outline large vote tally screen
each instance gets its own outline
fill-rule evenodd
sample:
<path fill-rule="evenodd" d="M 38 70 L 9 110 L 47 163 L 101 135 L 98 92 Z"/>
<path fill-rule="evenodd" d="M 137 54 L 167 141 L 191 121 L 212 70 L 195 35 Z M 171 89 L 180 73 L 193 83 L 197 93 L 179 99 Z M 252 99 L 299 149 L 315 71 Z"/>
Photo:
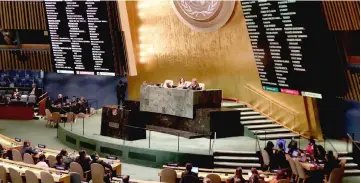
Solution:
<path fill-rule="evenodd" d="M 108 8 L 105 1 L 45 1 L 45 5 L 46 9 L 48 26 L 52 49 L 52 57 L 55 70 L 59 73 L 98 75 L 115 75 L 115 64 L 111 37 L 111 33 L 108 21 Z"/>
<path fill-rule="evenodd" d="M 321 92 L 322 90 L 319 76 L 323 67 L 320 60 L 322 55 L 326 52 L 333 49 L 327 47 L 333 45 L 323 45 L 322 41 L 329 38 L 327 25 L 321 10 L 321 6 L 320 2 L 273 1 L 241 1 L 241 5 L 248 30 L 250 39 L 261 82 L 264 90 L 320 98 L 322 98 Z"/>

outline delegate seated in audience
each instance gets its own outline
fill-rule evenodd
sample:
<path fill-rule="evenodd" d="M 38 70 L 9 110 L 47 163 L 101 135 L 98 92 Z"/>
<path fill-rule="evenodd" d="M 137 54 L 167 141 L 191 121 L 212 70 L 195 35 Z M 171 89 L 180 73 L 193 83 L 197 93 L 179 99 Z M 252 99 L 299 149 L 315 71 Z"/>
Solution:
<path fill-rule="evenodd" d="M 38 159 L 38 164 L 37 162 L 36 166 L 47 167 L 48 169 L 49 166 L 48 165 L 45 161 L 46 158 L 44 154 L 41 154 Z"/>
<path fill-rule="evenodd" d="M 204 178 L 203 181 L 203 183 L 212 183 L 210 179 L 208 178 Z"/>
<path fill-rule="evenodd" d="M 85 99 L 85 97 L 81 97 L 78 101 L 76 105 L 77 108 L 79 113 L 83 113 L 85 114 L 87 113 L 88 105 Z"/>
<path fill-rule="evenodd" d="M 81 150 L 80 152 L 79 150 L 79 155 L 76 159 L 75 161 L 78 163 L 79 163 L 83 170 L 83 172 L 89 171 L 90 169 L 90 164 L 91 160 L 88 156 L 87 158 L 87 154 L 85 150 Z"/>
<path fill-rule="evenodd" d="M 311 137 L 309 140 L 309 142 L 306 148 L 306 154 L 307 152 L 310 156 L 314 156 L 314 154 L 316 147 L 315 140 Z"/>
<path fill-rule="evenodd" d="M 324 148 L 322 148 L 324 147 L 320 145 L 316 145 L 316 149 L 314 154 L 315 158 L 314 156 L 315 159 L 324 161 L 326 157 L 326 152 Z"/>
<path fill-rule="evenodd" d="M 5 148 L 0 144 L 0 158 L 6 158 L 7 149 Z"/>
<path fill-rule="evenodd" d="M 63 99 L 62 94 L 58 94 L 57 100 L 55 100 L 53 104 L 57 106 L 62 106 L 64 102 Z"/>
<path fill-rule="evenodd" d="M 183 77 L 180 78 L 180 79 L 177 87 L 180 88 L 182 88 L 187 87 L 185 81 Z"/>
<path fill-rule="evenodd" d="M 270 183 L 277 183 L 279 180 L 284 179 L 288 179 L 286 171 L 282 170 L 278 170 L 276 177 L 269 182 Z"/>
<path fill-rule="evenodd" d="M 190 85 L 189 84 L 188 88 L 194 90 L 199 90 L 200 88 L 196 78 L 193 78 Z"/>
<path fill-rule="evenodd" d="M 96 152 L 94 152 L 91 156 L 92 162 L 91 160 L 90 164 L 95 163 L 97 163 L 103 166 L 104 168 L 104 181 L 105 183 L 109 183 L 112 176 L 112 166 L 102 160 L 99 159 L 99 154 Z"/>
<path fill-rule="evenodd" d="M 333 151 L 328 151 L 326 157 L 326 163 L 325 161 L 323 172 L 325 176 L 325 177 L 327 181 L 333 169 L 338 168 L 340 167 L 339 163 L 336 159 L 333 154 Z"/>
<path fill-rule="evenodd" d="M 21 150 L 21 154 L 23 157 L 25 153 L 29 153 L 30 155 L 34 155 L 38 154 L 38 153 L 35 148 L 31 147 L 31 142 L 29 140 L 25 140 L 23 144 L 23 146 Z"/>
<path fill-rule="evenodd" d="M 54 168 L 60 170 L 67 170 L 68 168 L 64 162 L 63 156 L 59 154 L 59 155 L 56 156 L 56 164 L 51 168 Z"/>
<path fill-rule="evenodd" d="M 198 177 L 197 173 L 195 173 L 191 171 L 193 167 L 191 163 L 187 163 L 185 167 L 186 169 L 183 173 L 182 171 L 181 178 L 182 178 L 187 175 L 191 175 L 197 177 Z"/>
<path fill-rule="evenodd" d="M 66 166 L 66 169 L 68 169 L 70 165 L 70 163 L 74 161 L 71 157 L 70 158 L 66 149 L 62 149 L 58 155 L 61 155 L 63 158 L 63 160 Z"/>
<path fill-rule="evenodd" d="M 277 168 L 275 169 L 285 169 L 289 168 L 289 164 L 287 160 L 286 159 L 286 158 L 284 150 L 283 145 L 281 142 L 279 145 L 279 149 L 276 153 L 274 157 L 275 158 L 274 160 L 277 164 Z"/>
<path fill-rule="evenodd" d="M 298 151 L 298 146 L 297 141 L 293 140 L 291 140 L 288 145 L 288 154 L 292 155 L 294 151 Z"/>
<path fill-rule="evenodd" d="M 256 168 L 252 168 L 251 171 L 251 176 L 249 178 L 249 182 L 252 183 L 259 183 L 261 179 L 262 180 L 263 180 L 259 175 L 257 170 Z"/>
<path fill-rule="evenodd" d="M 13 91 L 12 98 L 15 99 L 19 99 L 20 97 L 20 93 L 18 89 L 19 88 L 15 88 L 14 93 Z"/>
<path fill-rule="evenodd" d="M 227 180 L 227 183 L 246 183 L 246 180 L 243 178 L 242 173 L 242 169 L 243 168 L 239 167 L 235 170 L 235 175 L 233 177 L 229 177 Z"/>

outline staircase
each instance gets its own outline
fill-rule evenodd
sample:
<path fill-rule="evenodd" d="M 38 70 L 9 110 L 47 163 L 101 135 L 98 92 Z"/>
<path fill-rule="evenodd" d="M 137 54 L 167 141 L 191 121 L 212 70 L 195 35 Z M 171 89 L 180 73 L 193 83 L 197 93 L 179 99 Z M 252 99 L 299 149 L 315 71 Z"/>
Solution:
<path fill-rule="evenodd" d="M 238 107 L 233 109 L 236 109 L 240 111 L 240 122 L 245 129 L 245 133 L 249 132 L 252 137 L 255 137 L 257 133 L 257 135 L 260 140 L 264 140 L 285 139 L 298 138 L 299 136 L 297 134 L 293 133 L 288 129 L 276 123 L 272 120 L 271 120 L 251 108 L 248 108 L 247 105 L 243 104 Z"/>
<path fill-rule="evenodd" d="M 261 165 L 259 161 L 259 159 L 256 154 L 256 152 L 238 151 L 223 151 L 219 150 L 221 151 L 216 151 L 213 153 L 214 161 L 214 168 L 217 169 L 222 169 L 222 170 L 234 172 L 236 168 L 241 167 L 242 169 L 244 174 L 246 174 L 253 168 L 261 169 Z"/>
<path fill-rule="evenodd" d="M 345 169 L 345 175 L 360 175 L 360 170 L 358 164 L 354 163 L 351 153 L 345 152 L 338 152 L 338 158 L 341 162 L 341 160 L 346 160 Z"/>

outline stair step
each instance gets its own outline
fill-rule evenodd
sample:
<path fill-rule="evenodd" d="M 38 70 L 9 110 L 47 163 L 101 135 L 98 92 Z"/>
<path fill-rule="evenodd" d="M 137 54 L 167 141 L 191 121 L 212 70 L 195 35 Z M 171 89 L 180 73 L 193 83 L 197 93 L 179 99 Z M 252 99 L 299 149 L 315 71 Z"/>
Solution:
<path fill-rule="evenodd" d="M 350 154 L 347 152 L 337 152 L 338 156 L 344 156 Z"/>
<path fill-rule="evenodd" d="M 241 122 L 243 120 L 247 120 L 262 119 L 266 119 L 266 117 L 264 116 L 259 115 L 255 116 L 241 116 L 240 118 Z"/>
<path fill-rule="evenodd" d="M 221 160 L 242 160 L 253 161 L 257 161 L 260 159 L 257 157 L 242 157 L 226 156 L 214 156 L 214 159 Z"/>
<path fill-rule="evenodd" d="M 290 130 L 286 128 L 284 128 L 280 127 L 282 128 L 278 128 L 263 130 L 252 130 L 253 133 L 256 133 L 260 135 L 265 133 L 269 134 L 276 133 L 288 132 L 289 134 Z"/>
<path fill-rule="evenodd" d="M 247 167 L 251 168 L 255 167 L 258 168 L 256 167 L 261 167 L 261 164 L 257 163 L 241 163 L 225 162 L 214 162 L 214 165 L 219 165 L 233 167 Z"/>
<path fill-rule="evenodd" d="M 241 116 L 249 116 L 256 115 L 260 115 L 260 113 L 255 111 L 248 111 L 244 112 L 241 112 Z"/>
<path fill-rule="evenodd" d="M 263 130 L 261 129 L 276 128 L 282 127 L 280 125 L 276 124 L 268 124 L 264 125 L 252 125 L 246 126 L 249 130 L 256 129 Z"/>
<path fill-rule="evenodd" d="M 263 134 L 258 135 L 259 139 L 262 140 L 278 139 L 284 139 L 296 137 L 299 137 L 299 135 L 292 133 L 281 133 L 279 134 L 271 134 L 263 135 L 265 134 L 261 135 Z"/>
<path fill-rule="evenodd" d="M 338 157 L 339 160 L 345 160 L 349 161 L 350 159 L 350 161 L 354 159 L 351 157 L 343 156 L 345 157 Z"/>
<path fill-rule="evenodd" d="M 258 124 L 262 124 L 273 123 L 273 121 L 271 120 L 266 119 L 262 120 L 253 120 L 241 121 L 241 124 L 244 125 Z"/>
<path fill-rule="evenodd" d="M 344 173 L 347 174 L 360 174 L 360 170 L 358 169 L 350 169 L 348 170 L 344 170 Z"/>
<path fill-rule="evenodd" d="M 355 167 L 359 166 L 355 163 L 347 163 L 345 164 L 345 168 L 348 167 L 346 168 L 351 167 Z"/>
<path fill-rule="evenodd" d="M 222 154 L 226 154 L 241 155 L 247 155 L 251 154 L 252 155 L 256 155 L 256 152 L 252 151 L 237 151 L 221 150 L 218 150 L 214 151 L 214 154 L 218 154 L 217 153 Z"/>
<path fill-rule="evenodd" d="M 234 108 L 234 109 L 242 111 L 253 111 L 253 109 L 251 108 L 245 107 L 243 108 Z"/>
<path fill-rule="evenodd" d="M 235 170 L 234 168 L 214 168 L 214 170 L 213 168 L 214 172 L 218 172 L 225 173 L 234 174 Z M 242 167 L 242 174 L 249 174 L 247 173 L 251 171 L 251 169 L 243 169 Z M 258 173 L 261 174 L 264 172 L 262 170 L 258 170 Z"/>

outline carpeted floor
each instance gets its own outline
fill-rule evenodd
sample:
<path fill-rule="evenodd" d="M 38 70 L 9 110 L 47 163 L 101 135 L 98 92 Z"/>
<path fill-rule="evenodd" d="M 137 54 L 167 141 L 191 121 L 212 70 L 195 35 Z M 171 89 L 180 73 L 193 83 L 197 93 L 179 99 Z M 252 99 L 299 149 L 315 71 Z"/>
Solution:
<path fill-rule="evenodd" d="M 70 152 L 73 149 L 68 148 L 59 141 L 56 137 L 56 129 L 50 128 L 45 128 L 45 121 L 41 120 L 23 121 L 0 120 L 0 133 L 13 138 L 17 137 L 23 140 L 27 139 L 31 141 L 33 145 L 41 144 L 45 144 L 49 148 L 54 149 L 58 149 L 67 148 Z M 160 169 L 146 167 L 135 165 L 123 163 L 122 174 L 128 175 L 132 178 L 143 180 L 148 180 L 159 181 L 159 177 L 157 175 Z M 360 183 L 360 176 L 354 176 L 352 177 L 345 177 L 343 182 L 348 183 Z"/>

